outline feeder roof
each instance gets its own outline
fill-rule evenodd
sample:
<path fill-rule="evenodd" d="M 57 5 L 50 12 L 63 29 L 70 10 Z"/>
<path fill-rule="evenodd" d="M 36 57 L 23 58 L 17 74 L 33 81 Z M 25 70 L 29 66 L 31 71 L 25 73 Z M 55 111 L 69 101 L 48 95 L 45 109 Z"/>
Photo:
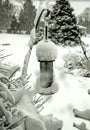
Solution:
<path fill-rule="evenodd" d="M 57 55 L 57 48 L 55 44 L 51 41 L 50 40 L 44 41 L 46 40 L 42 40 L 37 44 L 36 53 L 37 59 L 40 61 L 54 61 L 56 59 Z"/>

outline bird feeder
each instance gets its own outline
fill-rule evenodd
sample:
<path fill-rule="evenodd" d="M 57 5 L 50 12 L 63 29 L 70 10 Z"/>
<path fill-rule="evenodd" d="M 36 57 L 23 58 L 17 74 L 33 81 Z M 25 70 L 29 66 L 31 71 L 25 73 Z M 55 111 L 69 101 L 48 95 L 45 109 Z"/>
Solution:
<path fill-rule="evenodd" d="M 38 86 L 40 86 L 38 91 L 39 91 L 40 94 L 48 95 L 52 94 L 56 92 L 54 87 L 54 89 L 52 89 L 52 88 L 54 80 L 53 64 L 53 63 L 55 60 L 57 56 L 57 50 L 56 46 L 53 42 L 48 39 L 48 27 L 46 23 L 45 28 L 44 39 L 40 41 L 37 45 L 36 50 L 36 54 L 37 58 L 40 63 L 40 76 L 38 80 Z"/>

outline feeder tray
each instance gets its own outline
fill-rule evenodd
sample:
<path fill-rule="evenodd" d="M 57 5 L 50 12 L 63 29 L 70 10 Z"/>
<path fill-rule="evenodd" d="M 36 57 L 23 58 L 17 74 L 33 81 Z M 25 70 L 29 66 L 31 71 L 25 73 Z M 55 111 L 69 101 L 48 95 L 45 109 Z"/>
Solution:
<path fill-rule="evenodd" d="M 40 85 L 40 79 L 39 77 L 36 83 L 37 92 L 42 95 L 51 95 L 56 93 L 57 91 L 58 93 L 58 84 L 54 81 L 56 80 L 53 81 L 51 86 L 47 88 L 42 88 Z"/>

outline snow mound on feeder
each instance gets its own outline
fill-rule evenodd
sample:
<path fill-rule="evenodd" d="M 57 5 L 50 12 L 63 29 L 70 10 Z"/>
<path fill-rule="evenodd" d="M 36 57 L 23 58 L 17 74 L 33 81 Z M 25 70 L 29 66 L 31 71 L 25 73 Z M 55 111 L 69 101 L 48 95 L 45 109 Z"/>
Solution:
<path fill-rule="evenodd" d="M 57 55 L 57 48 L 55 44 L 49 40 L 48 41 L 42 40 L 37 44 L 36 53 L 36 54 L 38 61 L 54 61 L 56 59 Z"/>

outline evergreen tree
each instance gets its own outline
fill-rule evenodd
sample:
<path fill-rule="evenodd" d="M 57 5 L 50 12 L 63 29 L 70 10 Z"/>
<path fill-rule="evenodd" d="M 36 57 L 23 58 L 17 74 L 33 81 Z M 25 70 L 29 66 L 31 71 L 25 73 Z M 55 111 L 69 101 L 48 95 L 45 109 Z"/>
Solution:
<path fill-rule="evenodd" d="M 6 1 L 0 0 L 0 30 L 4 30 L 2 29 L 8 30 L 6 29 L 10 26 L 11 18 L 13 7 L 10 3 L 9 0 L 4 0 Z"/>
<path fill-rule="evenodd" d="M 53 11 L 51 12 L 49 24 L 49 36 L 52 40 L 53 41 L 57 44 L 70 45 L 75 45 L 79 43 L 80 41 L 80 36 L 79 29 L 77 25 L 77 21 L 75 15 L 73 13 L 73 9 L 68 1 L 69 0 L 56 0 L 56 4 L 53 7 Z"/>
<path fill-rule="evenodd" d="M 11 20 L 10 29 L 9 28 L 8 32 L 13 33 L 18 33 L 20 24 L 15 15 L 13 15 Z"/>
<path fill-rule="evenodd" d="M 53 6 L 51 14 L 50 12 L 50 17 L 48 21 L 49 21 L 49 37 L 48 35 L 49 39 L 50 39 L 56 44 L 68 45 L 72 46 L 77 44 L 81 42 L 80 38 L 80 34 L 79 29 L 77 25 L 77 20 L 74 14 L 73 13 L 73 9 L 68 1 L 69 0 L 56 0 L 55 6 L 54 4 Z M 39 27 L 37 34 L 37 41 L 42 39 L 39 39 L 43 37 L 41 37 L 43 34 L 43 27 Z"/>
<path fill-rule="evenodd" d="M 31 29 L 33 28 L 35 16 L 36 14 L 35 5 L 34 7 L 31 0 L 26 0 L 26 1 L 23 6 L 23 10 L 22 8 L 19 18 L 20 24 L 20 30 L 24 30 L 28 33 L 30 33 Z"/>

